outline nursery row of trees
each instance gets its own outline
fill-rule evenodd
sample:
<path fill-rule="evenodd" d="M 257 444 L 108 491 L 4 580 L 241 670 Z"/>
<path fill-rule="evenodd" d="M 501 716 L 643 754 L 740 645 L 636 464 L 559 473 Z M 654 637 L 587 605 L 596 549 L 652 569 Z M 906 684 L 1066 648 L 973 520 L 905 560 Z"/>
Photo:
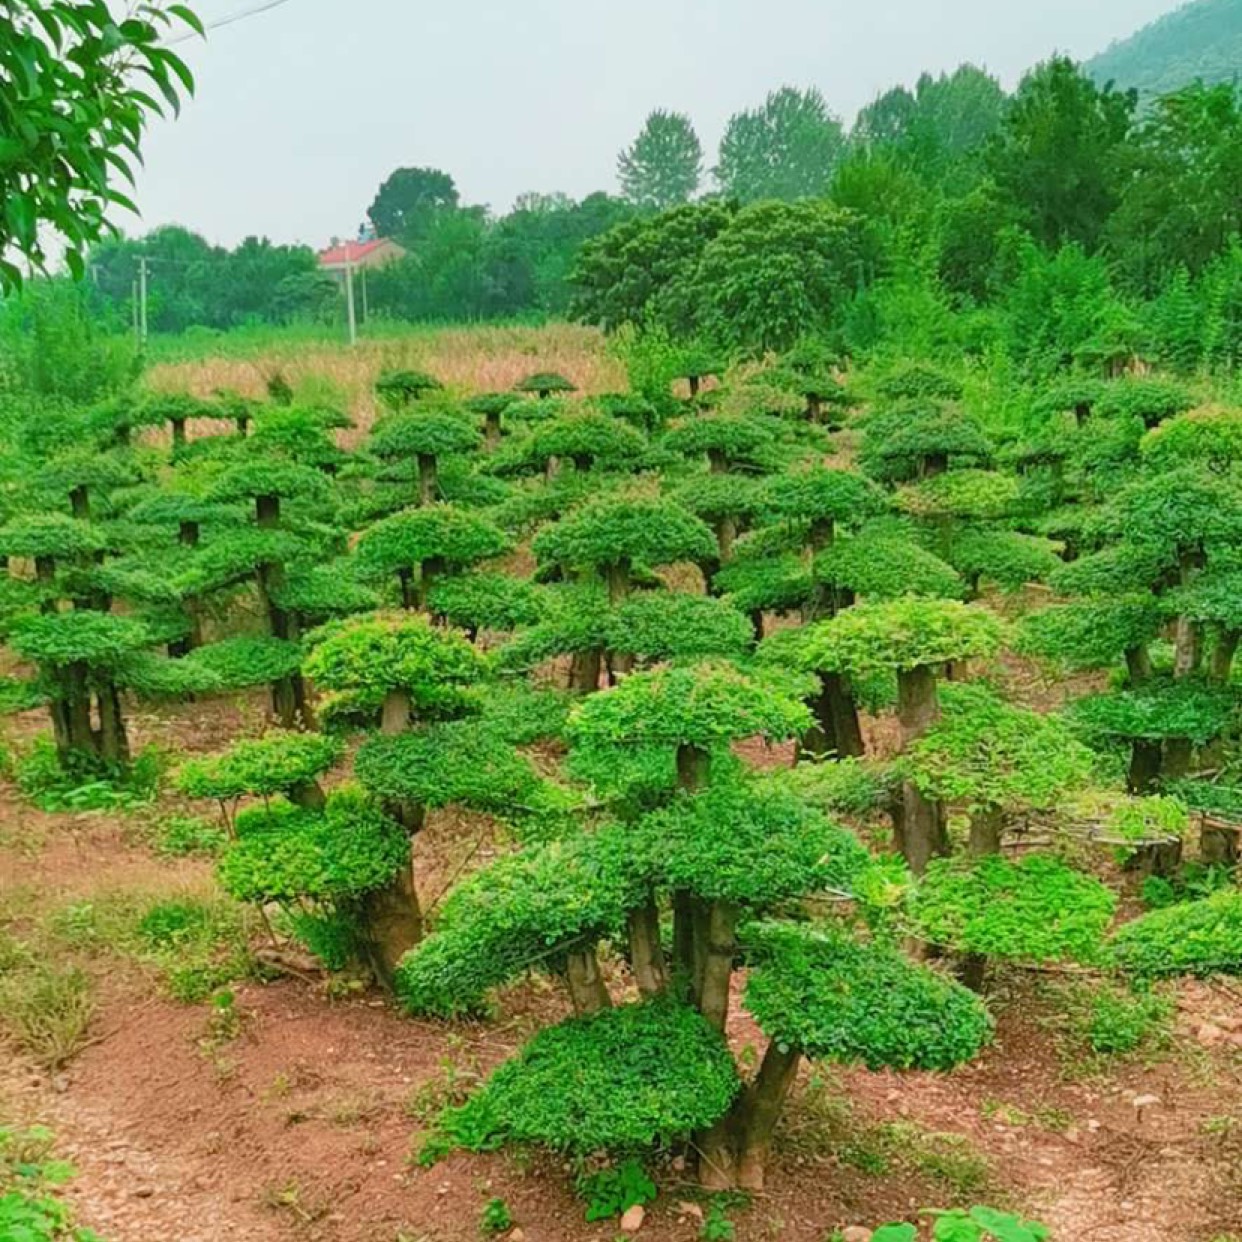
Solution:
<path fill-rule="evenodd" d="M 1242 969 L 1242 900 L 1232 883 L 1242 811 L 1235 750 L 1241 704 L 1233 669 L 1242 623 L 1242 417 L 1163 377 L 1080 378 L 1027 391 L 1022 417 L 994 429 L 969 412 L 955 376 L 917 362 L 873 368 L 843 384 L 830 346 L 802 339 L 768 366 L 732 371 L 698 346 L 670 346 L 669 385 L 578 399 L 566 376 L 534 373 L 513 393 L 447 394 L 429 374 L 389 371 L 376 384 L 385 411 L 354 452 L 336 443 L 349 419 L 273 380 L 268 399 L 129 393 L 58 420 L 17 423 L 3 458 L 3 637 L 25 672 L 3 685 L 7 707 L 46 710 L 65 779 L 123 779 L 133 758 L 129 704 L 263 689 L 272 729 L 181 766 L 181 790 L 219 805 L 228 837 L 219 880 L 334 968 L 364 964 L 408 1012 L 442 1020 L 487 1012 L 532 971 L 560 980 L 573 1017 L 540 1032 L 465 1103 L 440 1117 L 422 1155 L 535 1143 L 575 1157 L 690 1142 L 705 1184 L 762 1187 L 774 1128 L 803 1059 L 944 1071 L 975 1056 L 992 1037 L 983 989 L 992 963 L 1075 962 L 1131 980 Z M 424 910 L 415 861 L 427 817 L 450 805 L 492 817 L 503 834 L 432 911 Z M 1178 896 L 1181 858 L 1196 850 L 1222 888 L 1115 927 L 1116 893 L 1097 876 L 1112 849 Z M 1068 669 L 1102 672 L 1054 712 L 1022 704 L 1009 669 L 1019 653 L 1058 678 Z M 739 969 L 747 1008 L 769 1040 L 754 1076 L 743 1076 L 723 1037 Z M 790 742 L 798 763 L 757 769 L 747 751 Z"/>

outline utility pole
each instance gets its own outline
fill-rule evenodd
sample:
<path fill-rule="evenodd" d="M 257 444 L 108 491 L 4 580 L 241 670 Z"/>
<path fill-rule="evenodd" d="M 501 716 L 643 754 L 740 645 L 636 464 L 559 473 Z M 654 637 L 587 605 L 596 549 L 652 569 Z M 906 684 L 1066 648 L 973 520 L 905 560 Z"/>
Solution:
<path fill-rule="evenodd" d="M 138 282 L 136 276 L 131 282 L 131 311 L 132 327 L 137 344 L 141 347 L 141 341 L 139 325 L 138 290 Z"/>
<path fill-rule="evenodd" d="M 346 289 L 347 311 L 349 335 L 349 342 L 352 347 L 357 345 L 357 326 L 355 310 L 353 275 L 353 263 L 349 244 L 347 241 L 345 252 Z"/>
<path fill-rule="evenodd" d="M 147 256 L 139 256 L 139 278 L 138 282 L 139 296 L 138 304 L 139 308 L 139 340 L 141 347 L 146 345 L 148 334 L 147 287 Z"/>
<path fill-rule="evenodd" d="M 369 314 L 366 269 L 366 266 L 360 267 L 362 304 L 362 314 L 361 321 L 364 326 L 369 322 Z"/>

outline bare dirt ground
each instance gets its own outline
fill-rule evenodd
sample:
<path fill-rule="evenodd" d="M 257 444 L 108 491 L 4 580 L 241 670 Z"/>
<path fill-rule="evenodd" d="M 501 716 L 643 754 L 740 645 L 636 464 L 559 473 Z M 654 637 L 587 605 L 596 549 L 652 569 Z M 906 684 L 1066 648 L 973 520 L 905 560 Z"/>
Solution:
<path fill-rule="evenodd" d="M 526 1242 L 609 1242 L 616 1222 L 586 1224 L 568 1170 L 552 1159 L 458 1155 L 425 1170 L 410 1159 L 434 1109 L 514 1050 L 538 1025 L 563 1015 L 562 996 L 548 981 L 530 981 L 508 992 L 493 1023 L 444 1025 L 405 1020 L 374 993 L 332 990 L 322 980 L 290 978 L 236 985 L 237 1029 L 225 1040 L 211 1037 L 211 1006 L 176 1003 L 149 970 L 105 954 L 89 963 L 102 997 L 89 1046 L 55 1075 L 7 1048 L 0 1071 L 0 1123 L 39 1121 L 53 1127 L 80 1173 L 69 1191 L 83 1221 L 112 1242 L 463 1242 L 480 1237 L 480 1212 L 491 1197 L 504 1198 Z M 1048 1223 L 1060 1242 L 1211 1242 L 1242 1235 L 1242 990 L 1231 984 L 1184 983 L 1171 1044 L 1155 1058 L 1089 1065 L 1050 1028 L 1049 977 L 1013 973 L 994 982 L 998 1041 L 977 1063 L 949 1075 L 805 1071 L 780 1142 L 768 1193 L 729 1210 L 740 1238 L 822 1242 L 837 1228 L 902 1218 L 922 1207 L 988 1202 L 1012 1206 Z M 54 910 L 120 893 L 160 896 L 212 891 L 210 862 L 157 857 L 125 817 L 34 812 L 9 790 L 0 804 L 0 920 L 17 937 Z M 137 722 L 141 738 L 184 752 L 216 748 L 242 725 L 259 726 L 259 702 L 184 706 Z M 486 821 L 441 815 L 417 842 L 425 897 L 433 899 L 471 851 L 480 858 L 493 846 Z M 640 1235 L 652 1242 L 683 1242 L 699 1235 L 703 1202 L 670 1164 Z M 745 1063 L 759 1035 L 736 1004 L 729 1032 Z"/>

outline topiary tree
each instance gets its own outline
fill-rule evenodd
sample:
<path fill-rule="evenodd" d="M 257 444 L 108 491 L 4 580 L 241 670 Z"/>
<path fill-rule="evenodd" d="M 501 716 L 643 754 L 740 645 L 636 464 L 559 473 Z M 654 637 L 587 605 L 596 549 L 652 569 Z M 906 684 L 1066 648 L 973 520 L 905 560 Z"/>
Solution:
<path fill-rule="evenodd" d="M 18 617 L 8 628 L 8 642 L 18 656 L 35 664 L 39 670 L 39 686 L 49 702 L 55 745 L 63 769 L 77 776 L 105 769 L 124 773 L 131 759 L 120 694 L 122 668 L 151 641 L 145 628 L 133 620 L 87 608 Z"/>
<path fill-rule="evenodd" d="M 443 384 L 429 373 L 413 369 L 386 369 L 380 373 L 375 383 L 375 392 L 383 404 L 393 410 L 402 410 L 419 401 L 431 393 L 443 391 Z"/>
<path fill-rule="evenodd" d="M 875 384 L 875 395 L 884 404 L 893 405 L 905 402 L 951 402 L 960 400 L 964 394 L 960 381 L 931 365 L 920 361 L 902 361 L 884 374 Z"/>
<path fill-rule="evenodd" d="M 1148 429 L 1190 409 L 1194 403 L 1193 397 L 1183 386 L 1170 380 L 1154 377 L 1128 376 L 1102 386 L 1095 404 L 1096 412 L 1107 418 L 1139 418 Z"/>
<path fill-rule="evenodd" d="M 998 650 L 1004 630 L 999 620 L 984 610 L 948 600 L 905 598 L 888 602 L 857 605 L 810 629 L 801 652 L 801 667 L 858 678 L 881 671 L 896 672 L 898 690 L 897 714 L 904 747 L 909 748 L 938 719 L 937 670 L 945 664 L 990 656 Z M 915 872 L 920 874 L 933 856 L 947 852 L 943 805 L 927 797 L 912 779 L 903 781 L 900 803 L 893 804 L 897 845 Z"/>
<path fill-rule="evenodd" d="M 928 478 L 945 472 L 951 467 L 973 466 L 985 463 L 992 455 L 992 446 L 975 422 L 957 408 L 924 403 L 898 405 L 871 415 L 866 422 L 858 459 L 863 470 L 874 479 L 885 482 L 901 482 Z"/>
<path fill-rule="evenodd" d="M 813 465 L 771 477 L 763 483 L 759 503 L 767 520 L 807 525 L 806 547 L 816 552 L 832 543 L 839 526 L 855 528 L 885 508 L 885 502 L 878 488 L 854 472 Z"/>
<path fill-rule="evenodd" d="M 402 605 L 406 608 L 426 608 L 428 593 L 440 576 L 454 573 L 508 551 L 512 545 L 505 533 L 484 518 L 453 505 L 433 504 L 423 508 L 404 511 L 381 520 L 364 532 L 356 546 L 356 557 L 360 573 L 375 579 L 396 577 L 400 585 Z"/>
<path fill-rule="evenodd" d="M 172 450 L 175 455 L 188 444 L 187 425 L 192 420 L 217 420 L 228 416 L 217 403 L 198 398 L 186 393 L 162 393 L 151 395 L 129 408 L 123 422 L 123 432 L 119 426 L 118 431 L 127 439 L 127 433 L 137 429 L 168 426 L 171 436 Z"/>
<path fill-rule="evenodd" d="M 497 392 L 477 394 L 463 403 L 466 410 L 482 419 L 482 432 L 484 444 L 488 451 L 493 451 L 499 446 L 504 430 L 504 414 L 519 398 L 516 394 Z"/>
<path fill-rule="evenodd" d="M 289 528 L 294 524 L 284 507 L 289 504 L 324 507 L 332 493 L 322 472 L 253 447 L 255 438 L 246 439 L 246 458 L 228 466 L 207 492 L 207 499 L 223 502 L 252 501 L 256 525 L 244 527 L 203 548 L 186 570 L 180 584 L 183 591 L 199 593 L 228 589 L 251 578 L 255 583 L 271 637 L 282 642 L 296 643 L 301 637 L 300 617 L 278 602 L 292 566 L 322 554 L 322 544 Z M 292 671 L 272 681 L 272 705 L 275 716 L 288 728 L 311 720 L 310 698 L 301 672 Z"/>
<path fill-rule="evenodd" d="M 514 392 L 531 394 L 544 401 L 556 394 L 565 394 L 577 391 L 577 386 L 565 377 L 555 372 L 536 372 L 526 377 L 514 385 Z"/>
<path fill-rule="evenodd" d="M 265 801 L 276 795 L 283 795 L 293 804 L 312 811 L 322 810 L 327 799 L 318 779 L 340 759 L 343 749 L 338 740 L 324 735 L 279 731 L 256 738 L 238 740 L 227 750 L 215 756 L 187 760 L 177 772 L 177 787 L 189 797 L 213 800 L 218 803 L 226 830 L 235 838 L 236 805 L 244 798 L 261 798 Z"/>
<path fill-rule="evenodd" d="M 707 414 L 690 417 L 664 435 L 663 444 L 665 448 L 688 457 L 706 457 L 711 473 L 724 473 L 754 467 L 760 453 L 773 442 L 772 432 L 757 419 L 725 414 Z"/>
<path fill-rule="evenodd" d="M 975 991 L 981 987 L 988 959 L 997 958 L 1027 963 L 1078 962 L 1094 964 L 1102 960 L 1105 934 L 1118 906 L 1115 894 L 1099 880 L 1073 868 L 1055 857 L 1033 854 L 1014 862 L 993 853 L 971 858 L 934 859 L 913 892 L 909 912 L 912 928 L 922 940 L 963 953 L 962 980 Z"/>
<path fill-rule="evenodd" d="M 1188 465 L 1204 467 L 1217 474 L 1226 474 L 1242 460 L 1242 411 L 1209 406 L 1167 419 L 1145 434 L 1139 444 L 1139 452 L 1145 466 L 1156 470 L 1175 469 Z"/>
<path fill-rule="evenodd" d="M 710 589 L 716 589 L 714 579 L 721 568 L 732 560 L 735 541 L 757 511 L 760 501 L 756 481 L 730 474 L 709 473 L 694 475 L 672 491 L 670 498 L 710 526 L 716 538 L 716 554 L 699 562 L 699 567 Z"/>
<path fill-rule="evenodd" d="M 257 905 L 261 911 L 273 903 L 281 908 L 295 935 L 330 968 L 341 969 L 353 960 L 371 964 L 379 974 L 384 964 L 373 921 L 378 899 L 408 867 L 410 842 L 400 825 L 384 813 L 377 803 L 355 787 L 342 786 L 329 793 L 321 807 L 311 809 L 287 803 L 269 801 L 236 814 L 234 835 L 218 862 L 217 873 L 222 887 L 234 898 Z"/>
<path fill-rule="evenodd" d="M 482 631 L 506 633 L 539 623 L 542 613 L 539 588 L 530 582 L 501 573 L 477 571 L 443 578 L 434 582 L 426 594 L 426 606 L 432 616 L 462 630 L 472 642 Z"/>
<path fill-rule="evenodd" d="M 1114 934 L 1111 947 L 1113 959 L 1121 969 L 1143 981 L 1180 975 L 1206 977 L 1216 974 L 1242 974 L 1242 895 L 1235 889 L 1226 889 L 1203 899 L 1179 903 L 1164 909 L 1156 910 L 1123 924 Z"/>
<path fill-rule="evenodd" d="M 472 452 L 480 443 L 480 436 L 465 419 L 456 413 L 435 409 L 391 414 L 375 424 L 368 446 L 371 453 L 392 467 L 400 463 L 416 464 L 419 502 L 426 505 L 437 499 L 439 491 L 438 473 L 444 458 Z"/>
<path fill-rule="evenodd" d="M 752 969 L 745 992 L 746 1005 L 770 1040 L 755 1077 L 724 1124 L 714 1127 L 706 1140 L 707 1183 L 718 1188 L 735 1184 L 750 1190 L 762 1190 L 772 1135 L 802 1058 L 879 1068 L 947 1070 L 974 1057 L 992 1037 L 992 1020 L 978 999 L 959 985 L 907 959 L 886 944 L 867 941 L 836 926 L 800 927 L 788 924 L 763 924 L 748 930 L 745 938 Z"/>
<path fill-rule="evenodd" d="M 74 518 L 85 521 L 102 514 L 95 512 L 102 506 L 106 511 L 112 491 L 136 481 L 139 471 L 132 457 L 122 453 L 102 453 L 92 448 L 69 450 L 49 459 L 35 473 L 33 481 L 37 491 L 56 498 L 57 504 L 66 504 Z"/>
<path fill-rule="evenodd" d="M 653 568 L 679 561 L 697 562 L 712 555 L 717 545 L 708 526 L 684 509 L 666 500 L 625 496 L 588 503 L 540 531 L 531 546 L 540 563 L 554 563 L 571 573 L 595 575 L 607 584 L 610 602 L 617 603 L 629 594 L 635 567 Z"/>
<path fill-rule="evenodd" d="M 704 379 L 721 377 L 726 369 L 726 363 L 718 353 L 701 344 L 689 344 L 676 350 L 672 378 L 686 380 L 691 401 L 698 397 Z"/>
<path fill-rule="evenodd" d="M 331 696 L 325 706 L 329 716 L 354 717 L 394 738 L 439 720 L 456 718 L 472 706 L 470 688 L 483 672 L 483 659 L 465 639 L 451 631 L 435 629 L 422 617 L 377 615 L 346 619 L 326 626 L 317 634 L 305 664 L 306 673 Z M 388 979 L 403 953 L 422 937 L 422 918 L 413 870 L 407 866 L 388 885 L 371 896 L 369 917 L 383 977 Z M 413 837 L 425 822 L 426 804 L 405 798 L 389 798 L 386 809 Z"/>
<path fill-rule="evenodd" d="M 632 470 L 639 466 L 646 450 L 646 441 L 642 434 L 626 423 L 606 414 L 586 411 L 551 420 L 536 427 L 532 434 L 528 450 L 530 459 L 547 470 L 554 461 L 569 460 L 578 471 L 587 471 L 594 468 Z"/>
<path fill-rule="evenodd" d="M 902 766 L 928 798 L 962 806 L 969 818 L 969 851 L 974 857 L 999 853 L 1002 837 L 1012 817 L 1054 809 L 1064 797 L 1089 782 L 1093 757 L 1062 718 L 1005 703 L 989 686 L 975 683 L 948 683 L 939 689 L 942 710 L 938 719 L 916 740 L 902 760 Z"/>

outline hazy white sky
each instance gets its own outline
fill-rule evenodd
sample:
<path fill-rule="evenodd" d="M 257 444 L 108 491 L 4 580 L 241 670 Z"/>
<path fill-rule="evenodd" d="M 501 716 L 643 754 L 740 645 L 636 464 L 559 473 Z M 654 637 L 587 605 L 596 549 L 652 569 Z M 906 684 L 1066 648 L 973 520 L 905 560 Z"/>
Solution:
<path fill-rule="evenodd" d="M 615 159 L 654 106 L 683 110 L 695 120 L 710 163 L 727 116 L 782 84 L 817 87 L 846 121 L 882 88 L 969 60 L 984 65 L 1011 86 L 1024 69 L 1056 49 L 1083 59 L 1179 4 L 1177 0 L 706 0 L 286 0 L 277 7 L 178 46 L 198 78 L 198 93 L 178 120 L 152 129 L 138 195 L 144 227 L 178 221 L 228 245 L 251 233 L 316 245 L 356 229 L 379 183 L 397 165 L 432 165 L 453 173 L 464 199 L 504 210 L 521 191 L 564 191 L 575 196 L 615 187 Z M 209 22 L 258 5 L 263 0 L 198 0 L 192 6 Z"/>

